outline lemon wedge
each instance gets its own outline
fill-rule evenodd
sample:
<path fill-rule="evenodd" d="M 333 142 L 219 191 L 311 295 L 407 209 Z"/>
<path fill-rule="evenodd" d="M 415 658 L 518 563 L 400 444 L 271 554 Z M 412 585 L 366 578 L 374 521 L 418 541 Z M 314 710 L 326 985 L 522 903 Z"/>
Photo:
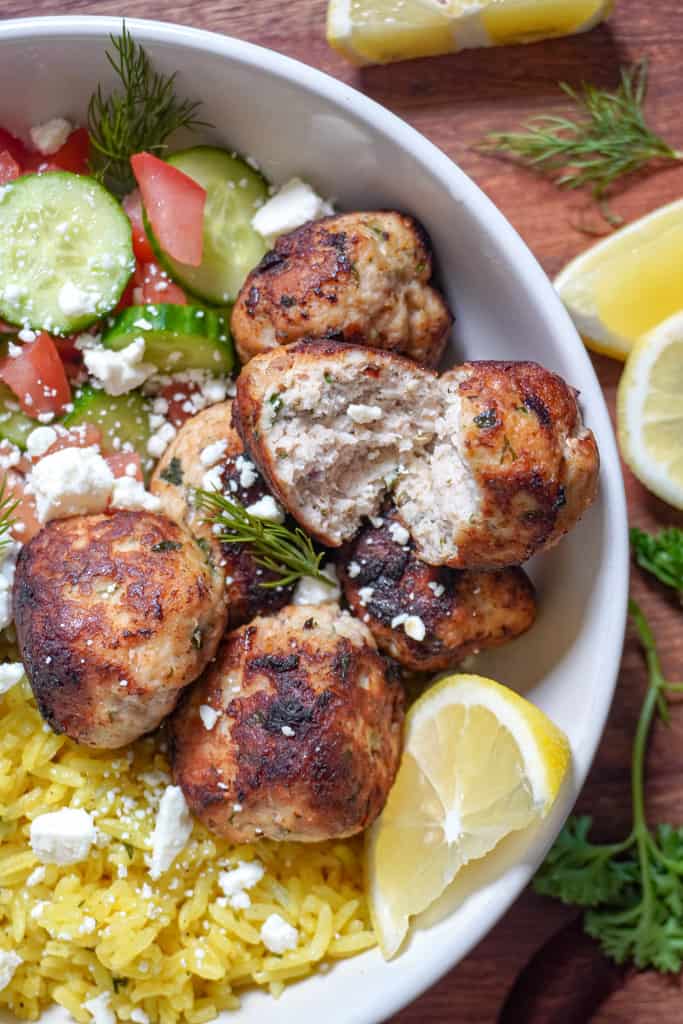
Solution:
<path fill-rule="evenodd" d="M 356 64 L 383 63 L 453 52 L 473 47 L 513 44 L 586 31 L 610 14 L 613 0 L 330 0 L 328 9 L 327 36 L 329 44 Z"/>
<path fill-rule="evenodd" d="M 619 384 L 617 404 L 618 435 L 623 455 L 635 474 L 650 491 L 679 510 L 683 508 L 683 310 L 660 324 L 636 343 L 629 356 Z"/>
<path fill-rule="evenodd" d="M 636 339 L 679 310 L 683 305 L 683 199 L 661 208 L 621 229 L 572 261 L 555 280 L 555 285 L 586 345 L 593 351 L 623 360 L 627 357 Z"/>
<path fill-rule="evenodd" d="M 477 675 L 448 676 L 429 689 L 412 707 L 406 719 L 405 745 L 401 765 L 384 810 L 366 836 L 366 866 L 372 918 L 384 956 L 391 959 L 403 942 L 412 916 L 424 910 L 440 896 L 463 865 L 488 853 L 507 835 L 545 816 L 554 802 L 571 759 L 567 738 L 536 706 L 504 686 Z"/>

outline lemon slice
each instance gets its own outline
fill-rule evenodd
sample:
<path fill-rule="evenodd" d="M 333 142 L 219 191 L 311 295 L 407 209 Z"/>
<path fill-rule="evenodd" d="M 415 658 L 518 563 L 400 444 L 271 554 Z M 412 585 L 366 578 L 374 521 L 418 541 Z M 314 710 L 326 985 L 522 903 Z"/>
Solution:
<path fill-rule="evenodd" d="M 617 404 L 618 433 L 623 455 L 635 474 L 650 491 L 678 509 L 683 509 L 683 310 L 655 327 L 636 343 L 628 358 L 619 384 Z"/>
<path fill-rule="evenodd" d="M 463 865 L 490 852 L 503 837 L 545 816 L 555 800 L 570 761 L 569 745 L 563 733 L 533 704 L 496 682 L 476 675 L 452 675 L 438 682 L 417 701 L 407 716 L 404 752 L 396 780 L 383 812 L 366 837 L 366 867 L 372 917 L 383 954 L 389 959 L 397 952 L 406 935 L 410 917 L 421 912 L 440 896 Z"/>
<path fill-rule="evenodd" d="M 622 360 L 626 358 L 637 338 L 683 307 L 683 200 L 678 200 L 621 229 L 572 261 L 555 280 L 555 285 L 587 346 L 597 352 Z"/>
<path fill-rule="evenodd" d="M 588 30 L 608 15 L 612 6 L 611 0 L 329 0 L 327 29 L 328 43 L 356 64 L 381 63 L 453 52 L 473 47 L 511 44 L 570 34 Z"/>

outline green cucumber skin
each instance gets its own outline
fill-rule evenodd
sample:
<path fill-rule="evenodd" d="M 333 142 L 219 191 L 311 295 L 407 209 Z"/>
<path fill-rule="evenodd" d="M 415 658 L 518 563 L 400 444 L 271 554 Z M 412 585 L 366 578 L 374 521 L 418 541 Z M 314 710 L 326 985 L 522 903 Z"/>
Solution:
<path fill-rule="evenodd" d="M 101 448 L 104 455 L 121 453 L 123 443 L 129 442 L 141 458 L 144 466 L 147 460 L 147 443 L 151 435 L 149 422 L 150 404 L 138 390 L 119 396 L 111 396 L 86 384 L 74 397 L 74 410 L 63 419 L 62 424 L 65 428 L 73 427 L 88 423 L 97 427 L 102 431 Z M 118 446 L 115 439 L 121 442 Z"/>
<path fill-rule="evenodd" d="M 143 223 L 151 245 L 159 262 L 169 275 L 190 295 L 216 306 L 224 306 L 233 303 L 247 275 L 267 251 L 268 245 L 251 226 L 250 221 L 257 208 L 253 204 L 257 198 L 265 202 L 269 196 L 267 179 L 238 155 L 216 147 L 198 146 L 169 155 L 167 161 L 207 189 L 207 211 L 210 216 L 205 215 L 204 252 L 215 250 L 208 228 L 214 219 L 210 212 L 210 185 L 219 175 L 206 173 L 210 166 L 223 165 L 224 182 L 247 180 L 252 203 L 246 209 L 248 221 L 239 226 L 249 246 L 250 258 L 237 258 L 233 265 L 218 275 L 207 269 L 207 264 L 216 263 L 216 258 L 204 259 L 200 267 L 194 268 L 175 261 L 162 250 L 150 224 L 145 210 L 143 208 Z M 239 198 L 239 186 L 229 191 Z"/>
<path fill-rule="evenodd" d="M 94 178 L 61 171 L 23 175 L 0 190 L 0 316 L 9 323 L 64 336 L 84 330 L 115 308 L 135 267 L 130 222 L 117 200 Z M 50 210 L 51 220 L 44 228 L 48 230 L 52 222 L 61 218 L 65 223 L 81 210 L 81 215 L 70 224 L 71 231 L 80 229 L 87 219 L 87 210 L 94 210 L 87 234 L 71 245 L 68 228 L 64 235 L 64 242 L 60 243 L 54 230 L 50 232 L 54 253 L 53 263 L 43 258 L 51 246 L 43 240 L 26 251 L 39 253 L 26 271 L 20 270 L 18 281 L 16 271 L 8 267 L 13 247 L 2 237 L 8 231 L 15 240 L 16 233 L 10 220 L 12 213 L 32 217 L 39 226 L 42 209 Z M 62 313 L 56 297 L 60 287 L 70 279 L 80 287 L 90 286 L 92 293 L 99 296 L 90 312 L 69 315 Z M 23 288 L 26 297 L 8 298 L 1 285 L 14 279 Z M 108 261 L 94 267 L 88 262 L 99 255 Z M 68 259 L 69 254 L 79 255 L 82 249 L 82 259 Z M 43 272 L 43 279 L 36 279 L 36 272 Z"/>
<path fill-rule="evenodd" d="M 122 312 L 104 333 L 101 343 L 108 348 L 120 351 L 141 336 L 145 341 L 145 360 L 156 365 L 161 373 L 174 373 L 194 369 L 208 371 L 218 376 L 230 374 L 235 366 L 235 355 L 227 320 L 222 312 L 204 307 L 156 304 L 145 306 L 130 307 Z M 141 320 L 151 325 L 148 329 L 135 325 Z M 181 358 L 171 358 L 180 352 Z"/>
<path fill-rule="evenodd" d="M 32 419 L 22 412 L 13 410 L 7 407 L 8 402 L 18 406 L 18 400 L 9 387 L 0 382 L 0 440 L 4 440 L 16 446 L 22 451 L 26 451 L 26 441 L 29 434 L 40 425 L 39 421 Z"/>

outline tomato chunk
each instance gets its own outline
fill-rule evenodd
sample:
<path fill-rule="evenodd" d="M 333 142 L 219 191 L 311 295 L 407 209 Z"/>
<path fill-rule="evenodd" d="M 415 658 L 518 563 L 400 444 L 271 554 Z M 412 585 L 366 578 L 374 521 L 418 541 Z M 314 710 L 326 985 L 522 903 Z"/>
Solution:
<path fill-rule="evenodd" d="M 21 345 L 21 352 L 16 356 L 6 356 L 0 360 L 0 377 L 12 390 L 16 395 L 23 412 L 36 419 L 39 414 L 50 412 L 59 413 L 71 399 L 71 391 L 62 361 L 53 340 L 47 333 L 43 332 L 32 342 Z"/>
<path fill-rule="evenodd" d="M 26 492 L 26 482 L 24 477 L 10 470 L 6 478 L 7 491 L 18 503 L 13 514 L 16 526 L 11 531 L 14 538 L 24 544 L 28 543 L 42 528 L 37 516 L 36 507 L 34 498 Z"/>
<path fill-rule="evenodd" d="M 14 180 L 21 175 L 21 167 L 7 150 L 0 151 L 0 152 L 0 186 Z"/>
<path fill-rule="evenodd" d="M 159 303 L 185 305 L 189 303 L 186 294 L 182 288 L 171 280 L 158 264 L 152 262 L 137 266 L 135 277 L 136 282 L 140 288 L 140 304 L 155 304 Z"/>
<path fill-rule="evenodd" d="M 50 157 L 50 162 L 55 164 L 59 169 L 77 174 L 87 174 L 89 170 L 89 159 L 90 143 L 87 128 L 77 128 L 72 132 L 59 150 Z"/>
<path fill-rule="evenodd" d="M 23 142 L 4 129 L 0 127 L 0 151 L 6 151 L 16 162 L 22 168 L 30 156 L 30 151 Z"/>
<path fill-rule="evenodd" d="M 137 452 L 133 453 L 121 452 L 105 456 L 105 460 L 108 464 L 115 478 L 128 476 L 140 482 L 144 482 L 140 456 Z M 135 474 L 129 471 L 132 465 L 135 469 Z"/>
<path fill-rule="evenodd" d="M 139 153 L 131 157 L 131 165 L 142 196 L 142 201 L 155 236 L 163 250 L 174 259 L 191 266 L 199 266 L 202 260 L 204 212 L 207 192 L 190 177 L 171 165 L 149 153 Z"/>
<path fill-rule="evenodd" d="M 133 247 L 136 258 L 142 262 L 150 262 L 155 259 L 155 255 L 144 227 L 142 208 L 142 200 L 139 189 L 136 189 L 123 198 L 123 207 L 131 223 Z"/>

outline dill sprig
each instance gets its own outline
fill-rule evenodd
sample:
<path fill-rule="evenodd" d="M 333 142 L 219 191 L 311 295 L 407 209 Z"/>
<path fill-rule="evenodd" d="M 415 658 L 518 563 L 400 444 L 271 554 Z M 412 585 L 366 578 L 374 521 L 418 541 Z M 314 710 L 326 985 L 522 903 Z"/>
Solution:
<path fill-rule="evenodd" d="M 159 154 L 165 149 L 165 142 L 172 133 L 181 128 L 195 128 L 204 124 L 196 116 L 200 102 L 178 99 L 175 94 L 175 73 L 167 77 L 155 71 L 144 48 L 133 40 L 124 22 L 120 36 L 110 36 L 113 51 L 107 51 L 106 56 L 121 82 L 121 89 L 105 96 L 100 85 L 90 99 L 88 110 L 88 125 L 91 147 L 91 173 L 118 195 L 123 195 L 135 185 L 129 161 L 133 154 L 143 151 Z"/>
<path fill-rule="evenodd" d="M 257 564 L 277 574 L 276 580 L 261 583 L 262 587 L 271 588 L 288 585 L 303 577 L 312 577 L 331 586 L 335 584 L 320 570 L 325 553 L 316 553 L 311 539 L 298 527 L 292 530 L 282 524 L 263 519 L 250 513 L 241 505 L 216 492 L 195 490 L 195 505 L 207 513 L 211 522 L 220 526 L 223 531 L 217 536 L 221 542 L 229 544 L 243 544 L 249 547 Z"/>
<path fill-rule="evenodd" d="M 655 535 L 634 527 L 630 531 L 630 538 L 635 558 L 639 566 L 656 577 L 659 581 L 677 591 L 679 599 L 683 604 L 683 530 L 675 526 L 661 530 Z"/>
<path fill-rule="evenodd" d="M 13 541 L 10 532 L 17 521 L 13 514 L 19 503 L 18 499 L 14 498 L 12 494 L 8 492 L 7 483 L 7 474 L 0 485 L 0 554 Z"/>
<path fill-rule="evenodd" d="M 559 188 L 574 189 L 589 187 L 595 200 L 602 204 L 615 182 L 642 169 L 653 160 L 683 161 L 683 152 L 675 150 L 646 125 L 643 108 L 648 86 L 648 62 L 643 60 L 628 68 L 622 68 L 620 85 L 614 93 L 584 82 L 578 91 L 566 83 L 559 83 L 561 89 L 579 108 L 583 116 L 578 119 L 551 115 L 542 115 L 531 118 L 518 132 L 489 134 L 482 145 L 484 151 L 508 154 L 532 169 L 551 177 Z M 606 219 L 616 222 L 617 218 L 602 209 Z"/>

